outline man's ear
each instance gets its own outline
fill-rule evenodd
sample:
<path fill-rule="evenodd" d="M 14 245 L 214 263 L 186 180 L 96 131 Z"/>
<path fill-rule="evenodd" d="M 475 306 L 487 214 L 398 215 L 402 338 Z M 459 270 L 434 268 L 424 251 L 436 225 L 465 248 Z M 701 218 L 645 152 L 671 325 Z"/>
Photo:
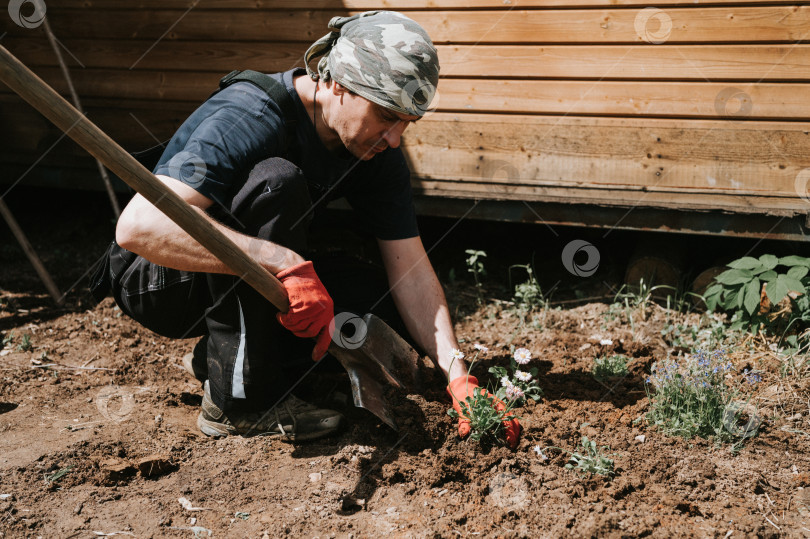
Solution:
<path fill-rule="evenodd" d="M 344 94 L 349 93 L 349 90 L 344 87 L 339 83 L 335 81 L 332 81 L 332 93 L 337 96 L 341 96 Z"/>

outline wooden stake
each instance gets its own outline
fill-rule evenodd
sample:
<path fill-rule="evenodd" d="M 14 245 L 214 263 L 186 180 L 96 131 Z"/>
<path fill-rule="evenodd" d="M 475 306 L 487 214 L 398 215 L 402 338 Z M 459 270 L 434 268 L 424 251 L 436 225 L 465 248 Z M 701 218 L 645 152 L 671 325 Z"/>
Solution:
<path fill-rule="evenodd" d="M 61 305 L 65 301 L 63 297 L 47 270 L 42 263 L 37 254 L 5 203 L 1 198 L 0 200 L 0 213 L 6 222 L 45 286 L 49 293 L 56 303 Z"/>

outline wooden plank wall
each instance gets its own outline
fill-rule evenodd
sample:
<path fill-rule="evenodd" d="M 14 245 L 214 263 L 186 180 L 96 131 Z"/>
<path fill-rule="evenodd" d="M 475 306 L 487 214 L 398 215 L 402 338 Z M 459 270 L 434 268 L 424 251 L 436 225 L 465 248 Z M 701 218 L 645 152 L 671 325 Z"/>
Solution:
<path fill-rule="evenodd" d="M 414 173 L 414 187 L 423 196 L 596 204 L 757 213 L 785 216 L 809 213 L 810 154 L 810 3 L 766 0 L 663 0 L 654 4 L 641 0 L 65 0 L 48 2 L 48 20 L 61 43 L 88 115 L 131 151 L 165 140 L 230 69 L 284 70 L 300 64 L 307 45 L 322 35 L 331 16 L 382 8 L 401 10 L 425 26 L 439 48 L 442 71 L 437 110 L 406 131 L 404 147 Z M 36 161 L 58 167 L 64 177 L 81 184 L 89 162 L 79 149 L 7 91 L 0 92 L 3 144 L 0 157 L 4 170 L 23 170 Z M 62 93 L 68 91 L 42 29 L 23 29 L 4 18 L 2 43 Z"/>

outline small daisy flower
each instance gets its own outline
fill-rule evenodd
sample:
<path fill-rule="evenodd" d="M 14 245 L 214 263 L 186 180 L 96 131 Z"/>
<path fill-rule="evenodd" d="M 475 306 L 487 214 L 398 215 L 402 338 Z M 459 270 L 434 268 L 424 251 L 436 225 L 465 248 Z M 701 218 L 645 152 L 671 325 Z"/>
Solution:
<path fill-rule="evenodd" d="M 451 358 L 454 360 L 463 360 L 465 356 L 465 354 L 458 349 L 454 348 L 452 349 L 451 350 Z"/>
<path fill-rule="evenodd" d="M 474 346 L 475 350 L 476 350 L 484 354 L 488 353 L 489 349 L 485 346 L 475 342 Z"/>
<path fill-rule="evenodd" d="M 513 385 L 511 381 L 507 376 L 503 376 L 500 380 L 502 386 L 507 387 Z"/>
<path fill-rule="evenodd" d="M 524 348 L 518 348 L 514 353 L 513 357 L 516 362 L 521 365 L 527 364 L 531 359 L 531 353 L 528 349 Z"/>
<path fill-rule="evenodd" d="M 509 400 L 517 400 L 523 398 L 525 395 L 523 391 L 518 387 L 514 385 L 506 386 L 506 395 Z"/>
<path fill-rule="evenodd" d="M 532 375 L 529 373 L 517 370 L 514 373 L 515 378 L 523 382 L 528 382 L 532 379 Z"/>

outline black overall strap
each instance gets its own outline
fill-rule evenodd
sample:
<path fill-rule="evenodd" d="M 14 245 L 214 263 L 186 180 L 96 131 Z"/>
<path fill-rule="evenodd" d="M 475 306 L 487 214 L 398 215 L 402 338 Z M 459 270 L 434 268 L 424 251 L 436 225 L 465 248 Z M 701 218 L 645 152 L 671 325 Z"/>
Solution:
<path fill-rule="evenodd" d="M 266 74 L 251 70 L 234 70 L 220 80 L 219 89 L 221 90 L 237 82 L 249 82 L 261 89 L 280 107 L 285 127 L 288 142 L 294 135 L 295 127 L 297 122 L 295 105 L 285 85 L 274 78 Z"/>
<path fill-rule="evenodd" d="M 295 134 L 295 128 L 297 122 L 295 104 L 284 84 L 266 74 L 251 70 L 234 70 L 220 80 L 219 87 L 209 98 L 225 88 L 237 82 L 250 82 L 265 92 L 280 108 L 285 128 L 283 148 L 285 155 L 289 145 Z M 154 170 L 170 140 L 170 139 L 148 149 L 131 154 L 149 170 Z"/>

